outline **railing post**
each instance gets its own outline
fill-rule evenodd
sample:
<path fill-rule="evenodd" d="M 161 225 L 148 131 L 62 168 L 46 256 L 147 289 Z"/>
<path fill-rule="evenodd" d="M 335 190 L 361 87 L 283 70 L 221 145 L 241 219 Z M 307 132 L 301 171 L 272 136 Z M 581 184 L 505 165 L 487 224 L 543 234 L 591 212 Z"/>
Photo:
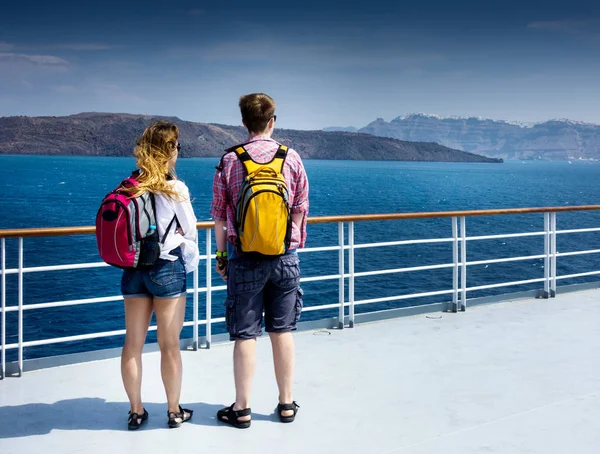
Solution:
<path fill-rule="evenodd" d="M 344 248 L 344 223 L 339 221 L 338 226 L 338 232 L 339 254 L 339 299 L 338 328 L 343 330 L 344 326 L 345 310 L 344 308 L 345 290 L 345 281 L 344 274 L 345 270 L 344 257 L 345 253 Z"/>
<path fill-rule="evenodd" d="M 23 372 L 23 237 L 19 237 L 18 240 L 18 311 L 18 359 L 19 377 L 21 377 Z"/>
<path fill-rule="evenodd" d="M 6 256 L 5 249 L 6 247 L 5 238 L 1 238 L 1 268 L 2 272 L 1 281 L 1 305 L 2 309 L 1 322 L 1 344 L 2 348 L 1 355 L 1 378 L 4 379 L 6 372 L 6 299 L 6 275 L 5 277 L 6 266 L 5 262 Z"/>
<path fill-rule="evenodd" d="M 555 298 L 556 294 L 556 278 L 557 274 L 556 269 L 557 257 L 556 234 L 557 229 L 556 226 L 556 219 L 557 213 L 553 212 L 550 219 L 551 225 L 551 267 L 550 274 L 551 272 L 550 291 L 550 296 Z"/>
<path fill-rule="evenodd" d="M 193 345 L 192 347 L 194 351 L 197 351 L 199 346 L 198 337 L 198 287 L 199 271 L 197 266 L 193 273 Z M 196 238 L 196 247 L 198 247 L 198 232 Z"/>
<path fill-rule="evenodd" d="M 550 246 L 551 242 L 550 235 L 550 213 L 546 212 L 544 215 L 544 256 L 544 285 L 543 298 L 548 298 L 550 294 L 550 270 L 551 266 L 550 253 Z"/>
<path fill-rule="evenodd" d="M 464 216 L 460 218 L 461 223 L 460 227 L 461 239 L 461 305 L 460 310 L 465 312 L 467 304 L 467 264 L 466 251 L 467 247 L 466 238 L 466 219 Z"/>
<path fill-rule="evenodd" d="M 212 313 L 212 254 L 211 250 L 212 248 L 211 229 L 207 227 L 206 232 L 206 311 L 205 309 L 206 317 L 206 348 L 211 349 L 212 327 L 211 321 Z"/>
<path fill-rule="evenodd" d="M 459 286 L 459 256 L 458 221 L 457 217 L 452 217 L 452 232 L 453 242 L 452 246 L 453 260 L 454 267 L 453 268 L 453 291 L 452 308 L 452 312 L 458 312 Z"/>
<path fill-rule="evenodd" d="M 354 274 L 355 270 L 354 268 L 355 264 L 354 259 L 354 222 L 350 221 L 348 226 L 349 246 L 349 327 L 352 328 L 354 327 Z"/>

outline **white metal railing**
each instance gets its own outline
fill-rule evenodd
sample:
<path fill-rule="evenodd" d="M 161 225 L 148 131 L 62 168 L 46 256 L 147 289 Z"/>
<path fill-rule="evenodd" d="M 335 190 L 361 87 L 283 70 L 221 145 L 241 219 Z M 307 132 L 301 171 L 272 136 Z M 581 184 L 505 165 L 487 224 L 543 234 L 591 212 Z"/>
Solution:
<path fill-rule="evenodd" d="M 355 306 L 433 296 L 452 295 L 451 311 L 467 310 L 467 292 L 534 283 L 544 283 L 544 297 L 555 296 L 557 280 L 589 276 L 600 275 L 600 270 L 560 276 L 556 276 L 556 260 L 560 257 L 600 253 L 600 249 L 595 249 L 558 253 L 556 249 L 556 235 L 561 234 L 600 232 L 600 228 L 587 228 L 556 231 L 556 211 L 545 212 L 541 209 L 531 209 L 535 212 L 544 214 L 544 230 L 537 232 L 513 233 L 468 237 L 466 231 L 466 216 L 449 216 L 455 213 L 446 213 L 436 217 L 434 212 L 428 218 L 451 217 L 451 237 L 408 240 L 376 243 L 355 243 L 354 220 L 348 221 L 348 242 L 345 241 L 344 221 L 317 221 L 322 222 L 338 222 L 338 245 L 300 249 L 299 253 L 338 251 L 339 274 L 303 277 L 300 282 L 338 280 L 339 296 L 338 302 L 303 308 L 307 312 L 338 308 L 338 326 L 343 329 L 348 307 L 349 328 L 355 325 Z M 24 236 L 8 235 L 0 231 L 1 255 L 1 322 L 0 345 L 2 365 L 2 379 L 6 372 L 6 350 L 17 349 L 19 376 L 23 371 L 23 350 L 29 347 L 123 335 L 124 329 L 23 342 L 23 311 L 91 304 L 122 300 L 123 296 L 113 296 L 33 304 L 24 304 L 23 274 L 31 273 L 94 268 L 109 266 L 102 262 L 49 266 L 23 267 L 23 246 Z M 357 272 L 355 268 L 355 253 L 357 249 L 425 244 L 452 243 L 452 262 L 431 265 Z M 355 280 L 360 277 L 444 269 L 453 269 L 451 288 L 440 290 L 359 300 L 355 300 Z M 210 348 L 212 340 L 212 324 L 225 322 L 225 317 L 212 318 L 212 293 L 226 290 L 226 285 L 212 286 L 212 228 L 204 226 L 206 237 L 204 254 L 199 258 L 205 261 L 205 286 L 199 287 L 199 269 L 193 273 L 193 287 L 187 291 L 193 295 L 193 320 L 185 321 L 184 326 L 193 326 L 193 349 L 199 349 L 198 327 L 202 325 L 206 328 L 205 347 Z M 544 259 L 544 277 L 467 287 L 467 267 L 528 260 Z M 544 254 L 472 261 L 467 261 L 467 244 L 473 241 L 540 236 L 544 237 Z M 5 237 L 18 237 L 18 267 L 6 268 L 6 250 Z M 16 343 L 6 343 L 6 314 L 10 312 L 18 312 L 18 338 Z M 17 306 L 6 306 L 6 275 L 18 274 Z M 199 293 L 205 293 L 205 320 L 199 320 Z M 469 215 L 478 215 L 491 213 L 482 211 L 478 212 L 463 212 Z M 355 221 L 378 220 L 377 215 Z M 348 300 L 345 296 L 345 283 L 348 279 Z M 346 272 L 345 259 L 348 250 L 348 272 Z M 509 214 L 510 210 L 504 212 L 494 212 L 490 214 Z M 419 218 L 418 213 L 406 218 Z M 150 331 L 156 330 L 156 326 L 150 326 Z"/>

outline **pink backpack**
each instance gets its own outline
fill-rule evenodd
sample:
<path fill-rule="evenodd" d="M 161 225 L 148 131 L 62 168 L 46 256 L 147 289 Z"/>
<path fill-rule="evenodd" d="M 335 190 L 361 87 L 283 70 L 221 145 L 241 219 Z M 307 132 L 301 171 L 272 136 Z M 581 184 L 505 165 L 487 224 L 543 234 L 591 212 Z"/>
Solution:
<path fill-rule="evenodd" d="M 136 179 L 140 172 L 136 171 L 128 178 L 122 181 L 118 187 L 105 196 L 101 204 L 96 217 L 96 235 L 98 250 L 103 261 L 119 268 L 147 268 L 152 267 L 160 255 L 160 249 L 176 217 L 169 223 L 161 242 L 159 241 L 156 224 L 154 193 L 146 192 L 137 197 L 133 197 L 122 188 L 134 186 L 138 184 Z"/>

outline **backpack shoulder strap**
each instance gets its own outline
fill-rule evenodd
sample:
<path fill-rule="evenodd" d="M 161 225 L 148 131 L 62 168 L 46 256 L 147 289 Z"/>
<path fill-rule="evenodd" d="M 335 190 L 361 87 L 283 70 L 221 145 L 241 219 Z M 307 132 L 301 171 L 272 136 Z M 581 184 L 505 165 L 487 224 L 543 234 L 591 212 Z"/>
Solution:
<path fill-rule="evenodd" d="M 233 146 L 225 150 L 225 153 L 232 152 L 236 150 L 236 149 L 240 147 L 244 147 L 249 144 L 254 142 L 250 141 L 247 141 L 249 142 L 243 142 Z"/>
<path fill-rule="evenodd" d="M 282 174 L 285 161 L 288 151 L 288 147 L 284 145 L 280 145 L 271 162 L 275 168 L 280 174 L 281 172 Z"/>
<path fill-rule="evenodd" d="M 155 218 L 154 221 L 155 226 L 156 224 L 156 210 L 155 195 L 153 192 L 149 191 L 148 190 L 149 197 L 151 204 L 152 210 Z"/>
<path fill-rule="evenodd" d="M 253 161 L 250 155 L 243 145 L 239 146 L 233 150 L 246 169 L 248 174 L 258 169 L 262 165 Z"/>
<path fill-rule="evenodd" d="M 225 156 L 231 152 L 230 150 L 227 150 L 222 156 L 219 162 L 219 164 L 215 167 L 217 171 L 221 172 L 223 170 L 224 166 L 223 159 L 224 161 Z"/>
<path fill-rule="evenodd" d="M 176 213 L 168 225 L 160 242 L 162 244 L 164 244 L 167 237 L 171 229 L 174 222 L 176 223 L 176 229 L 181 227 L 178 219 Z M 155 194 L 149 191 L 149 196 L 151 203 L 154 219 L 154 225 L 157 226 L 158 220 L 156 209 Z"/>
<path fill-rule="evenodd" d="M 174 215 L 174 216 L 171 220 L 166 229 L 162 239 L 159 243 L 164 244 L 168 234 L 169 233 L 174 222 L 176 222 L 176 228 L 179 228 L 180 226 L 178 219 L 176 215 Z"/>
<path fill-rule="evenodd" d="M 258 163 L 253 160 L 247 150 L 242 146 L 237 147 L 234 151 L 246 169 L 248 173 L 250 173 L 262 167 L 268 167 L 279 173 L 282 173 L 285 160 L 287 156 L 288 147 L 284 145 L 280 145 L 273 157 L 272 160 L 266 163 Z"/>
<path fill-rule="evenodd" d="M 246 145 L 252 142 L 244 142 L 246 143 L 241 143 L 233 146 L 227 149 L 226 149 L 219 162 L 219 163 L 216 167 L 217 170 L 222 171 L 224 167 L 223 160 L 227 154 L 237 151 L 235 150 L 240 147 L 244 147 Z"/>

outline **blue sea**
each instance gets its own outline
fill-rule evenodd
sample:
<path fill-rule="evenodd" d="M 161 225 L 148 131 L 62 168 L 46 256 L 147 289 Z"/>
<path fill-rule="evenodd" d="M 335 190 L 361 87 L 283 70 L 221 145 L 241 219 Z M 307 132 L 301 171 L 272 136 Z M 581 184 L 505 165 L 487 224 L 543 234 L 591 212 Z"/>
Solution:
<path fill-rule="evenodd" d="M 304 162 L 310 179 L 310 216 L 553 206 L 600 204 L 600 162 L 507 162 L 503 164 L 382 162 L 378 161 L 330 161 L 308 160 Z M 101 199 L 135 168 L 133 158 L 21 156 L 0 156 L 0 229 L 92 225 Z M 125 328 L 122 301 L 24 312 L 24 341 Z M 94 269 L 24 274 L 24 302 L 29 304 L 119 295 L 120 271 L 114 268 Z M 412 293 L 451 289 L 452 269 L 437 270 L 356 278 L 356 300 Z M 93 234 L 56 238 L 25 238 L 24 243 L 24 263 L 26 267 L 99 261 Z M 452 262 L 451 243 L 356 250 L 356 272 Z M 450 219 L 356 223 L 355 230 L 356 244 L 409 239 L 452 237 Z M 177 166 L 178 175 L 190 188 L 198 220 L 209 220 L 212 178 L 218 158 L 181 159 Z M 543 259 L 469 267 L 468 286 L 544 277 Z M 467 260 L 543 254 L 543 237 L 468 242 Z M 512 233 L 543 230 L 543 214 L 467 218 L 467 235 Z M 120 346 L 122 336 L 25 349 L 25 358 L 62 354 Z M 300 256 L 303 276 L 337 274 L 338 268 L 337 251 L 304 254 Z M 305 306 L 336 303 L 338 299 L 338 281 L 305 282 Z M 560 252 L 600 248 L 600 233 L 558 235 L 557 247 Z M 597 254 L 558 258 L 558 275 L 598 270 L 600 261 Z M 558 213 L 558 229 L 600 227 L 600 212 Z M 309 226 L 307 247 L 337 245 L 337 224 Z M 357 313 L 448 300 L 444 296 L 357 306 Z M 17 275 L 8 275 L 7 280 L 7 305 L 17 305 Z M 7 341 L 11 343 L 17 340 L 17 313 L 7 313 Z M 7 239 L 7 267 L 17 267 L 17 239 Z M 541 284 L 469 293 L 473 297 L 536 288 Z M 224 292 L 213 293 L 213 317 L 222 317 Z M 336 310 L 303 313 L 303 320 L 336 315 Z M 590 277 L 560 281 L 560 285 L 595 280 Z M 186 320 L 192 320 L 192 298 L 189 294 Z M 200 319 L 204 319 L 204 294 L 199 295 Z M 199 283 L 205 285 L 204 268 L 201 263 Z M 224 324 L 215 324 L 212 332 L 224 332 Z M 200 249 L 204 251 L 204 233 L 200 231 Z M 185 328 L 182 337 L 191 337 L 191 328 Z M 8 351 L 9 360 L 15 360 L 15 351 Z M 213 285 L 222 285 L 218 277 L 213 277 Z M 155 333 L 149 333 L 148 341 L 155 341 Z"/>

